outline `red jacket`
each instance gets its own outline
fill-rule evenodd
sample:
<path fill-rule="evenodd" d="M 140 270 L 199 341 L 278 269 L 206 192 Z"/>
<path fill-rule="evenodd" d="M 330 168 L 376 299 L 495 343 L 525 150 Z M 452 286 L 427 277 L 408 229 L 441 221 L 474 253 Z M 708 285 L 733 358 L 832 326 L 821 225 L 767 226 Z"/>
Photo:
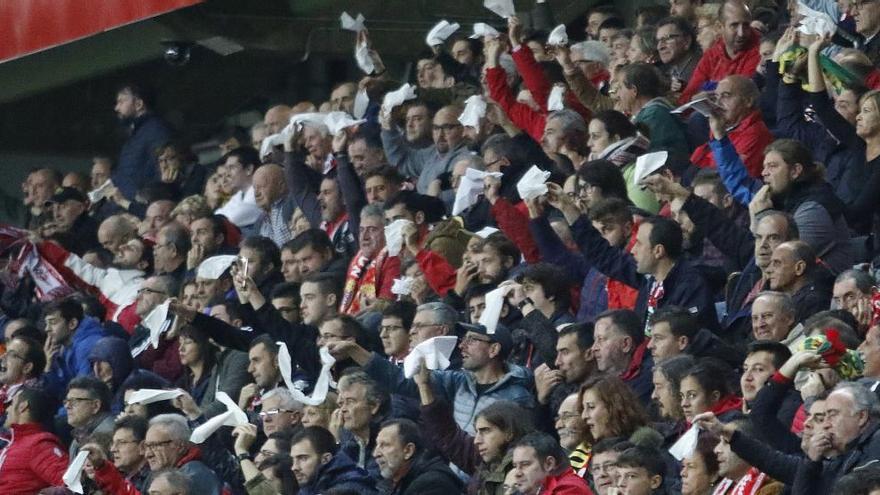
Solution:
<path fill-rule="evenodd" d="M 532 237 L 528 227 L 529 221 L 527 206 L 521 201 L 515 205 L 503 197 L 499 197 L 490 210 L 499 228 L 520 250 L 526 262 L 532 264 L 540 261 L 540 254 L 537 245 Z M 519 260 L 514 260 L 514 264 L 518 264 Z"/>
<path fill-rule="evenodd" d="M 704 53 L 694 71 L 688 84 L 679 98 L 679 105 L 689 102 L 693 96 L 703 90 L 703 85 L 708 82 L 717 82 L 727 76 L 737 74 L 749 77 L 755 74 L 760 58 L 759 47 L 760 39 L 756 31 L 752 30 L 745 49 L 732 58 L 728 56 L 723 39 L 719 39 L 712 47 Z"/>
<path fill-rule="evenodd" d="M 547 101 L 553 86 L 544 73 L 539 63 L 535 60 L 533 52 L 525 43 L 512 50 L 512 57 L 521 76 L 526 86 L 531 93 L 534 100 L 539 106 L 543 112 L 548 113 Z M 570 90 L 565 93 L 566 106 L 582 115 L 588 123 L 592 115 L 590 110 L 582 105 L 575 95 Z M 597 80 L 600 84 L 610 76 L 605 70 L 597 76 Z"/>
<path fill-rule="evenodd" d="M 583 478 L 579 477 L 570 467 L 561 474 L 556 476 L 548 476 L 543 483 L 540 495 L 592 495 L 593 493 Z"/>
<path fill-rule="evenodd" d="M 741 121 L 733 130 L 729 131 L 728 136 L 745 165 L 750 177 L 760 178 L 763 167 L 764 149 L 774 140 L 773 136 L 765 124 L 758 110 L 754 110 Z M 691 162 L 701 168 L 715 168 L 717 165 L 710 147 L 708 143 L 704 143 L 695 150 L 691 157 Z"/>
<path fill-rule="evenodd" d="M 426 249 L 421 249 L 417 255 L 416 259 L 421 270 L 425 277 L 426 281 L 433 291 L 443 298 L 449 291 L 455 287 L 457 273 L 455 267 L 448 262 L 442 255 Z"/>
<path fill-rule="evenodd" d="M 540 143 L 543 136 L 546 119 L 546 113 L 537 112 L 524 104 L 517 102 L 515 96 L 507 83 L 506 72 L 500 67 L 486 69 L 486 82 L 489 88 L 491 99 L 497 103 L 514 124 L 525 132 L 536 142 Z"/>
<path fill-rule="evenodd" d="M 31 495 L 45 488 L 53 486 L 63 486 L 62 477 L 68 466 L 69 460 L 66 448 L 62 447 L 58 438 L 53 434 L 44 430 L 41 425 L 34 423 L 12 424 L 11 429 L 11 437 L 8 444 L 0 453 L 0 493 L 7 495 Z"/>

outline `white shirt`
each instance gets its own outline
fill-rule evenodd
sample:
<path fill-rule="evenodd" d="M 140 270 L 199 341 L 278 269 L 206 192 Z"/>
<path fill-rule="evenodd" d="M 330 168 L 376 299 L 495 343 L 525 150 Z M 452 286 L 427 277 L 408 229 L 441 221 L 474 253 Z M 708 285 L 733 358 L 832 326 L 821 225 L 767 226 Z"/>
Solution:
<path fill-rule="evenodd" d="M 239 228 L 253 225 L 264 212 L 256 205 L 253 187 L 251 186 L 245 191 L 241 191 L 237 192 L 229 199 L 225 205 L 215 211 L 215 214 L 222 215 Z"/>

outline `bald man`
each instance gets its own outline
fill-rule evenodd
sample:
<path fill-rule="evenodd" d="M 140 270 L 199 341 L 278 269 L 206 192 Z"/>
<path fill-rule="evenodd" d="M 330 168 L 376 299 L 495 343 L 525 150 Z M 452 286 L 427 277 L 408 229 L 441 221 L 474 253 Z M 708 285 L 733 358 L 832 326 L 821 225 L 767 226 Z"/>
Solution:
<path fill-rule="evenodd" d="M 760 35 L 750 27 L 751 15 L 747 7 L 739 0 L 726 0 L 719 11 L 717 26 L 721 32 L 721 37 L 703 55 L 679 100 L 680 105 L 686 103 L 703 90 L 706 83 L 716 82 L 730 75 L 737 74 L 750 77 L 754 74 L 761 59 L 759 51 Z"/>
<path fill-rule="evenodd" d="M 718 114 L 710 119 L 711 136 L 709 142 L 697 148 L 691 156 L 691 162 L 702 168 L 716 168 L 723 160 L 722 148 L 731 144 L 751 177 L 760 178 L 763 167 L 765 147 L 773 141 L 773 137 L 765 123 L 758 107 L 759 90 L 751 79 L 741 75 L 730 75 L 720 81 L 715 91 L 716 103 L 719 108 Z"/>
<path fill-rule="evenodd" d="M 289 123 L 291 115 L 291 108 L 288 106 L 283 104 L 274 106 L 267 110 L 264 117 L 264 122 L 267 127 L 268 135 L 276 134 L 279 132 Z"/>
<path fill-rule="evenodd" d="M 453 164 L 463 155 L 468 153 L 464 137 L 464 129 L 458 119 L 462 111 L 461 106 L 452 105 L 441 108 L 433 118 L 432 140 L 434 144 L 426 148 L 417 149 L 408 144 L 403 134 L 387 117 L 382 117 L 382 131 L 381 136 L 388 162 L 406 176 L 418 179 L 417 188 L 419 193 L 425 194 L 430 184 L 441 175 L 452 170 Z"/>
<path fill-rule="evenodd" d="M 798 240 L 785 242 L 776 247 L 772 253 L 769 266 L 765 269 L 764 273 L 770 289 L 790 295 L 796 308 L 796 322 L 802 322 L 810 316 L 826 308 L 831 297 L 830 286 L 822 282 L 824 268 L 818 264 L 815 252 L 810 245 L 802 241 Z"/>
<path fill-rule="evenodd" d="M 139 227 L 140 236 L 146 239 L 155 240 L 157 234 L 160 229 L 171 221 L 171 212 L 176 205 L 174 201 L 168 200 L 158 200 L 153 202 L 147 207 L 145 217 Z"/>
<path fill-rule="evenodd" d="M 97 233 L 98 242 L 107 250 L 113 254 L 115 263 L 119 261 L 120 251 L 120 247 L 127 242 L 137 236 L 138 225 L 133 221 L 131 216 L 119 214 L 107 218 L 100 224 Z"/>
<path fill-rule="evenodd" d="M 288 192 L 283 168 L 277 164 L 271 163 L 262 166 L 255 171 L 253 179 L 253 186 L 256 203 L 264 212 L 257 222 L 257 231 L 260 235 L 272 239 L 279 247 L 293 237 L 288 227 L 286 220 L 290 218 L 294 208 L 294 204 Z"/>

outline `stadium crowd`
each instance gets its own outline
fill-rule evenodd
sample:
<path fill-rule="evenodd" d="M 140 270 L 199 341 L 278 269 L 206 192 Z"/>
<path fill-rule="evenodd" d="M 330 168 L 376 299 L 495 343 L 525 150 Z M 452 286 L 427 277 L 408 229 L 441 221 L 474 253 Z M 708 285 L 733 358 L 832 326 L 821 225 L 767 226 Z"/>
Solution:
<path fill-rule="evenodd" d="M 125 84 L 116 93 L 115 113 L 129 132 L 117 156 L 95 156 L 90 176 L 48 168 L 32 169 L 22 187 L 23 199 L 3 205 L 21 216 L 18 224 L 0 226 L 0 247 L 7 262 L 1 276 L 0 494 L 102 493 L 106 495 L 335 494 L 594 494 L 603 495 L 880 494 L 880 298 L 876 286 L 880 193 L 880 0 L 722 1 L 679 0 L 641 8 L 629 23 L 608 5 L 584 13 L 585 33 L 565 32 L 544 0 L 517 14 L 504 9 L 508 2 L 488 0 L 487 24 L 461 27 L 438 24 L 406 74 L 389 74 L 360 19 L 343 16 L 343 28 L 356 31 L 356 59 L 367 76 L 328 87 L 327 100 L 278 103 L 251 129 L 232 128 L 215 137 L 222 159 L 204 164 L 164 121 L 152 91 L 138 83 Z"/>

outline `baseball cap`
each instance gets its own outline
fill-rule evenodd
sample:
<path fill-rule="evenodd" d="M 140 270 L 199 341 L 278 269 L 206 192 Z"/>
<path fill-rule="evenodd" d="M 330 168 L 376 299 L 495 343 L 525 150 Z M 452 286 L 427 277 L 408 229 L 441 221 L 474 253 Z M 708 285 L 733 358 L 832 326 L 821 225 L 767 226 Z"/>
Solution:
<path fill-rule="evenodd" d="M 75 200 L 84 203 L 88 202 L 86 195 L 77 189 L 70 187 L 63 187 L 55 191 L 57 192 L 45 203 L 47 204 L 58 203 L 62 203 L 68 200 Z"/>
<path fill-rule="evenodd" d="M 494 343 L 500 344 L 501 348 L 499 358 L 505 360 L 510 353 L 513 347 L 513 340 L 511 332 L 506 327 L 499 323 L 494 334 L 489 334 L 485 326 L 478 324 L 470 324 L 460 322 L 456 324 L 456 332 L 463 338 L 469 332 L 476 333 L 488 337 Z"/>

